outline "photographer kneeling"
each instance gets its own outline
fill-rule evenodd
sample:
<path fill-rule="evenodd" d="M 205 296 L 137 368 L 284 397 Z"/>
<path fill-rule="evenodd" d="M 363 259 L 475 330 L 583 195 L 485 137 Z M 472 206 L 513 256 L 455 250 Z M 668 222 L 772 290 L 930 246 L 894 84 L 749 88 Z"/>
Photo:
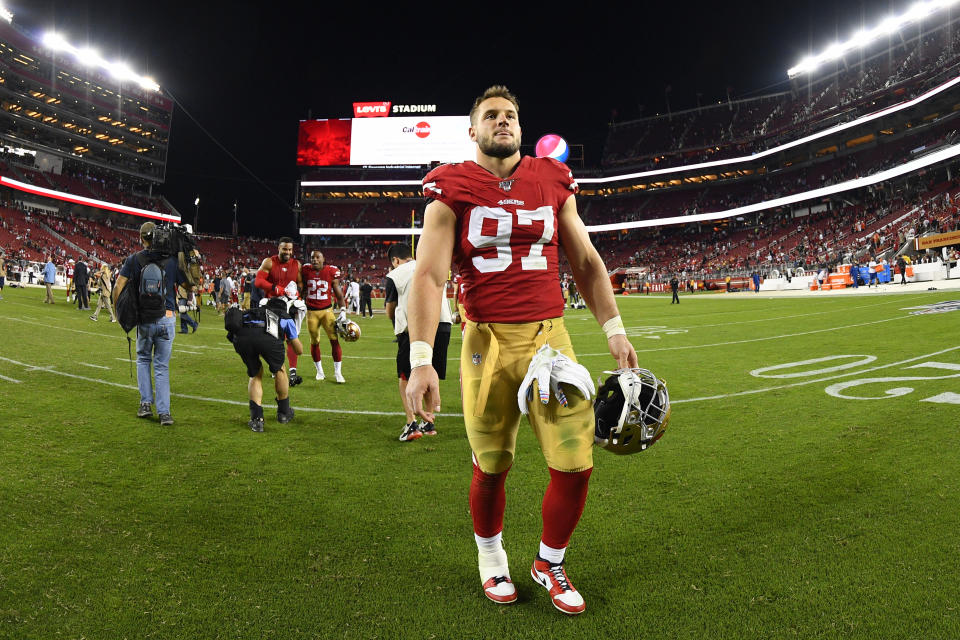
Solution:
<path fill-rule="evenodd" d="M 243 311 L 236 307 L 229 308 L 225 317 L 225 326 L 228 332 L 227 336 L 247 367 L 250 416 L 249 427 L 256 432 L 262 432 L 264 428 L 262 400 L 263 391 L 262 384 L 263 369 L 260 359 L 265 361 L 274 377 L 274 384 L 277 397 L 277 420 L 281 423 L 290 422 L 295 414 L 289 403 L 289 381 L 283 366 L 285 357 L 284 344 L 286 339 L 299 356 L 303 350 L 295 323 L 288 313 L 286 302 L 283 298 L 271 298 L 265 306 Z"/>

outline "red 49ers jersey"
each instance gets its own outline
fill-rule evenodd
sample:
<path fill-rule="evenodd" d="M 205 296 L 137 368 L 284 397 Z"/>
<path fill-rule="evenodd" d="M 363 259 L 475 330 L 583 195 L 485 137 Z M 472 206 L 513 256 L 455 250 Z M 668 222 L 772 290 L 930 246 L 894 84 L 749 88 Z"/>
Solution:
<path fill-rule="evenodd" d="M 279 255 L 275 255 L 270 258 L 272 262 L 272 267 L 269 273 L 268 280 L 274 285 L 284 289 L 290 281 L 296 281 L 301 268 L 300 262 L 296 259 L 292 258 L 284 263 L 280 262 Z M 274 291 L 267 291 L 266 297 L 274 297 Z"/>
<path fill-rule="evenodd" d="M 318 270 L 311 264 L 307 264 L 302 267 L 302 279 L 305 292 L 303 296 L 309 309 L 321 310 L 328 308 L 332 305 L 333 281 L 339 278 L 342 272 L 334 265 L 326 265 Z"/>
<path fill-rule="evenodd" d="M 74 267 L 68 264 L 65 268 L 65 271 L 67 280 L 69 280 L 73 278 L 74 272 Z"/>
<path fill-rule="evenodd" d="M 461 280 L 461 299 L 468 318 L 477 322 L 530 322 L 563 315 L 564 303 L 559 284 L 557 215 L 565 202 L 578 188 L 569 167 L 553 159 L 524 156 L 509 178 L 501 179 L 472 161 L 438 166 L 423 179 L 424 197 L 441 201 L 453 210 L 457 218 L 454 257 Z"/>

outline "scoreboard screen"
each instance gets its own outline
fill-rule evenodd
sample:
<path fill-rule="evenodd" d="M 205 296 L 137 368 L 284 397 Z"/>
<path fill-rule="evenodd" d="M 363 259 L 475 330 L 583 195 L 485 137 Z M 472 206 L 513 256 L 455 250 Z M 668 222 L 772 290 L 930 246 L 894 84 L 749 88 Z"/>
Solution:
<path fill-rule="evenodd" d="M 297 166 L 398 165 L 427 164 L 434 162 L 456 162 L 474 158 L 476 146 L 468 136 L 469 116 L 422 116 L 398 117 L 308 120 L 300 122 L 297 158 Z"/>

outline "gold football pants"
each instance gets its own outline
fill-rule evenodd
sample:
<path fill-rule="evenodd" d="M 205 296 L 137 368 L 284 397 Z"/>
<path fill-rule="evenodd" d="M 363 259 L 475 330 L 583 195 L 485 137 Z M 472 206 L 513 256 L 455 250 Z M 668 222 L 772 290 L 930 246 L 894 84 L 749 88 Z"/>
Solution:
<path fill-rule="evenodd" d="M 471 448 L 481 470 L 490 474 L 502 473 L 512 465 L 521 413 L 518 406 L 517 393 L 535 353 L 545 342 L 576 362 L 575 354 L 561 317 L 537 322 L 515 324 L 466 322 L 461 355 L 461 389 L 466 429 Z M 540 403 L 536 381 L 528 416 L 549 468 L 565 472 L 578 472 L 591 468 L 594 427 L 593 404 L 576 390 L 567 394 L 568 406 L 564 407 L 551 395 L 548 405 Z"/>
<path fill-rule="evenodd" d="M 308 328 L 311 338 L 311 344 L 320 344 L 320 334 L 319 329 L 321 325 L 330 341 L 338 340 L 335 328 L 335 323 L 336 319 L 331 307 L 321 310 L 308 309 L 307 316 L 307 322 Z"/>

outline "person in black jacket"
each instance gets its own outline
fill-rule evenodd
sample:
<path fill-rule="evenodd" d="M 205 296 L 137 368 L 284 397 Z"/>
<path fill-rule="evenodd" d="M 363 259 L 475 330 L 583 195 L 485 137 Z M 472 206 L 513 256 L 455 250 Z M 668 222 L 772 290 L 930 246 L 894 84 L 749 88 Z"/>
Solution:
<path fill-rule="evenodd" d="M 78 256 L 76 263 L 74 275 L 74 283 L 76 290 L 76 296 L 79 310 L 90 310 L 88 286 L 89 280 L 89 269 L 83 256 Z"/>
<path fill-rule="evenodd" d="M 906 282 L 906 261 L 902 255 L 897 257 L 897 266 L 900 272 L 901 279 L 900 284 L 905 286 Z"/>
<path fill-rule="evenodd" d="M 365 315 L 364 310 L 366 309 L 369 313 L 369 317 L 373 317 L 372 308 L 372 292 L 373 288 L 367 279 L 363 279 L 360 288 L 360 314 L 362 318 Z"/>
<path fill-rule="evenodd" d="M 675 303 L 679 304 L 678 289 L 679 291 L 679 280 L 675 274 L 670 281 L 670 285 L 672 293 L 672 297 L 671 304 Z"/>

